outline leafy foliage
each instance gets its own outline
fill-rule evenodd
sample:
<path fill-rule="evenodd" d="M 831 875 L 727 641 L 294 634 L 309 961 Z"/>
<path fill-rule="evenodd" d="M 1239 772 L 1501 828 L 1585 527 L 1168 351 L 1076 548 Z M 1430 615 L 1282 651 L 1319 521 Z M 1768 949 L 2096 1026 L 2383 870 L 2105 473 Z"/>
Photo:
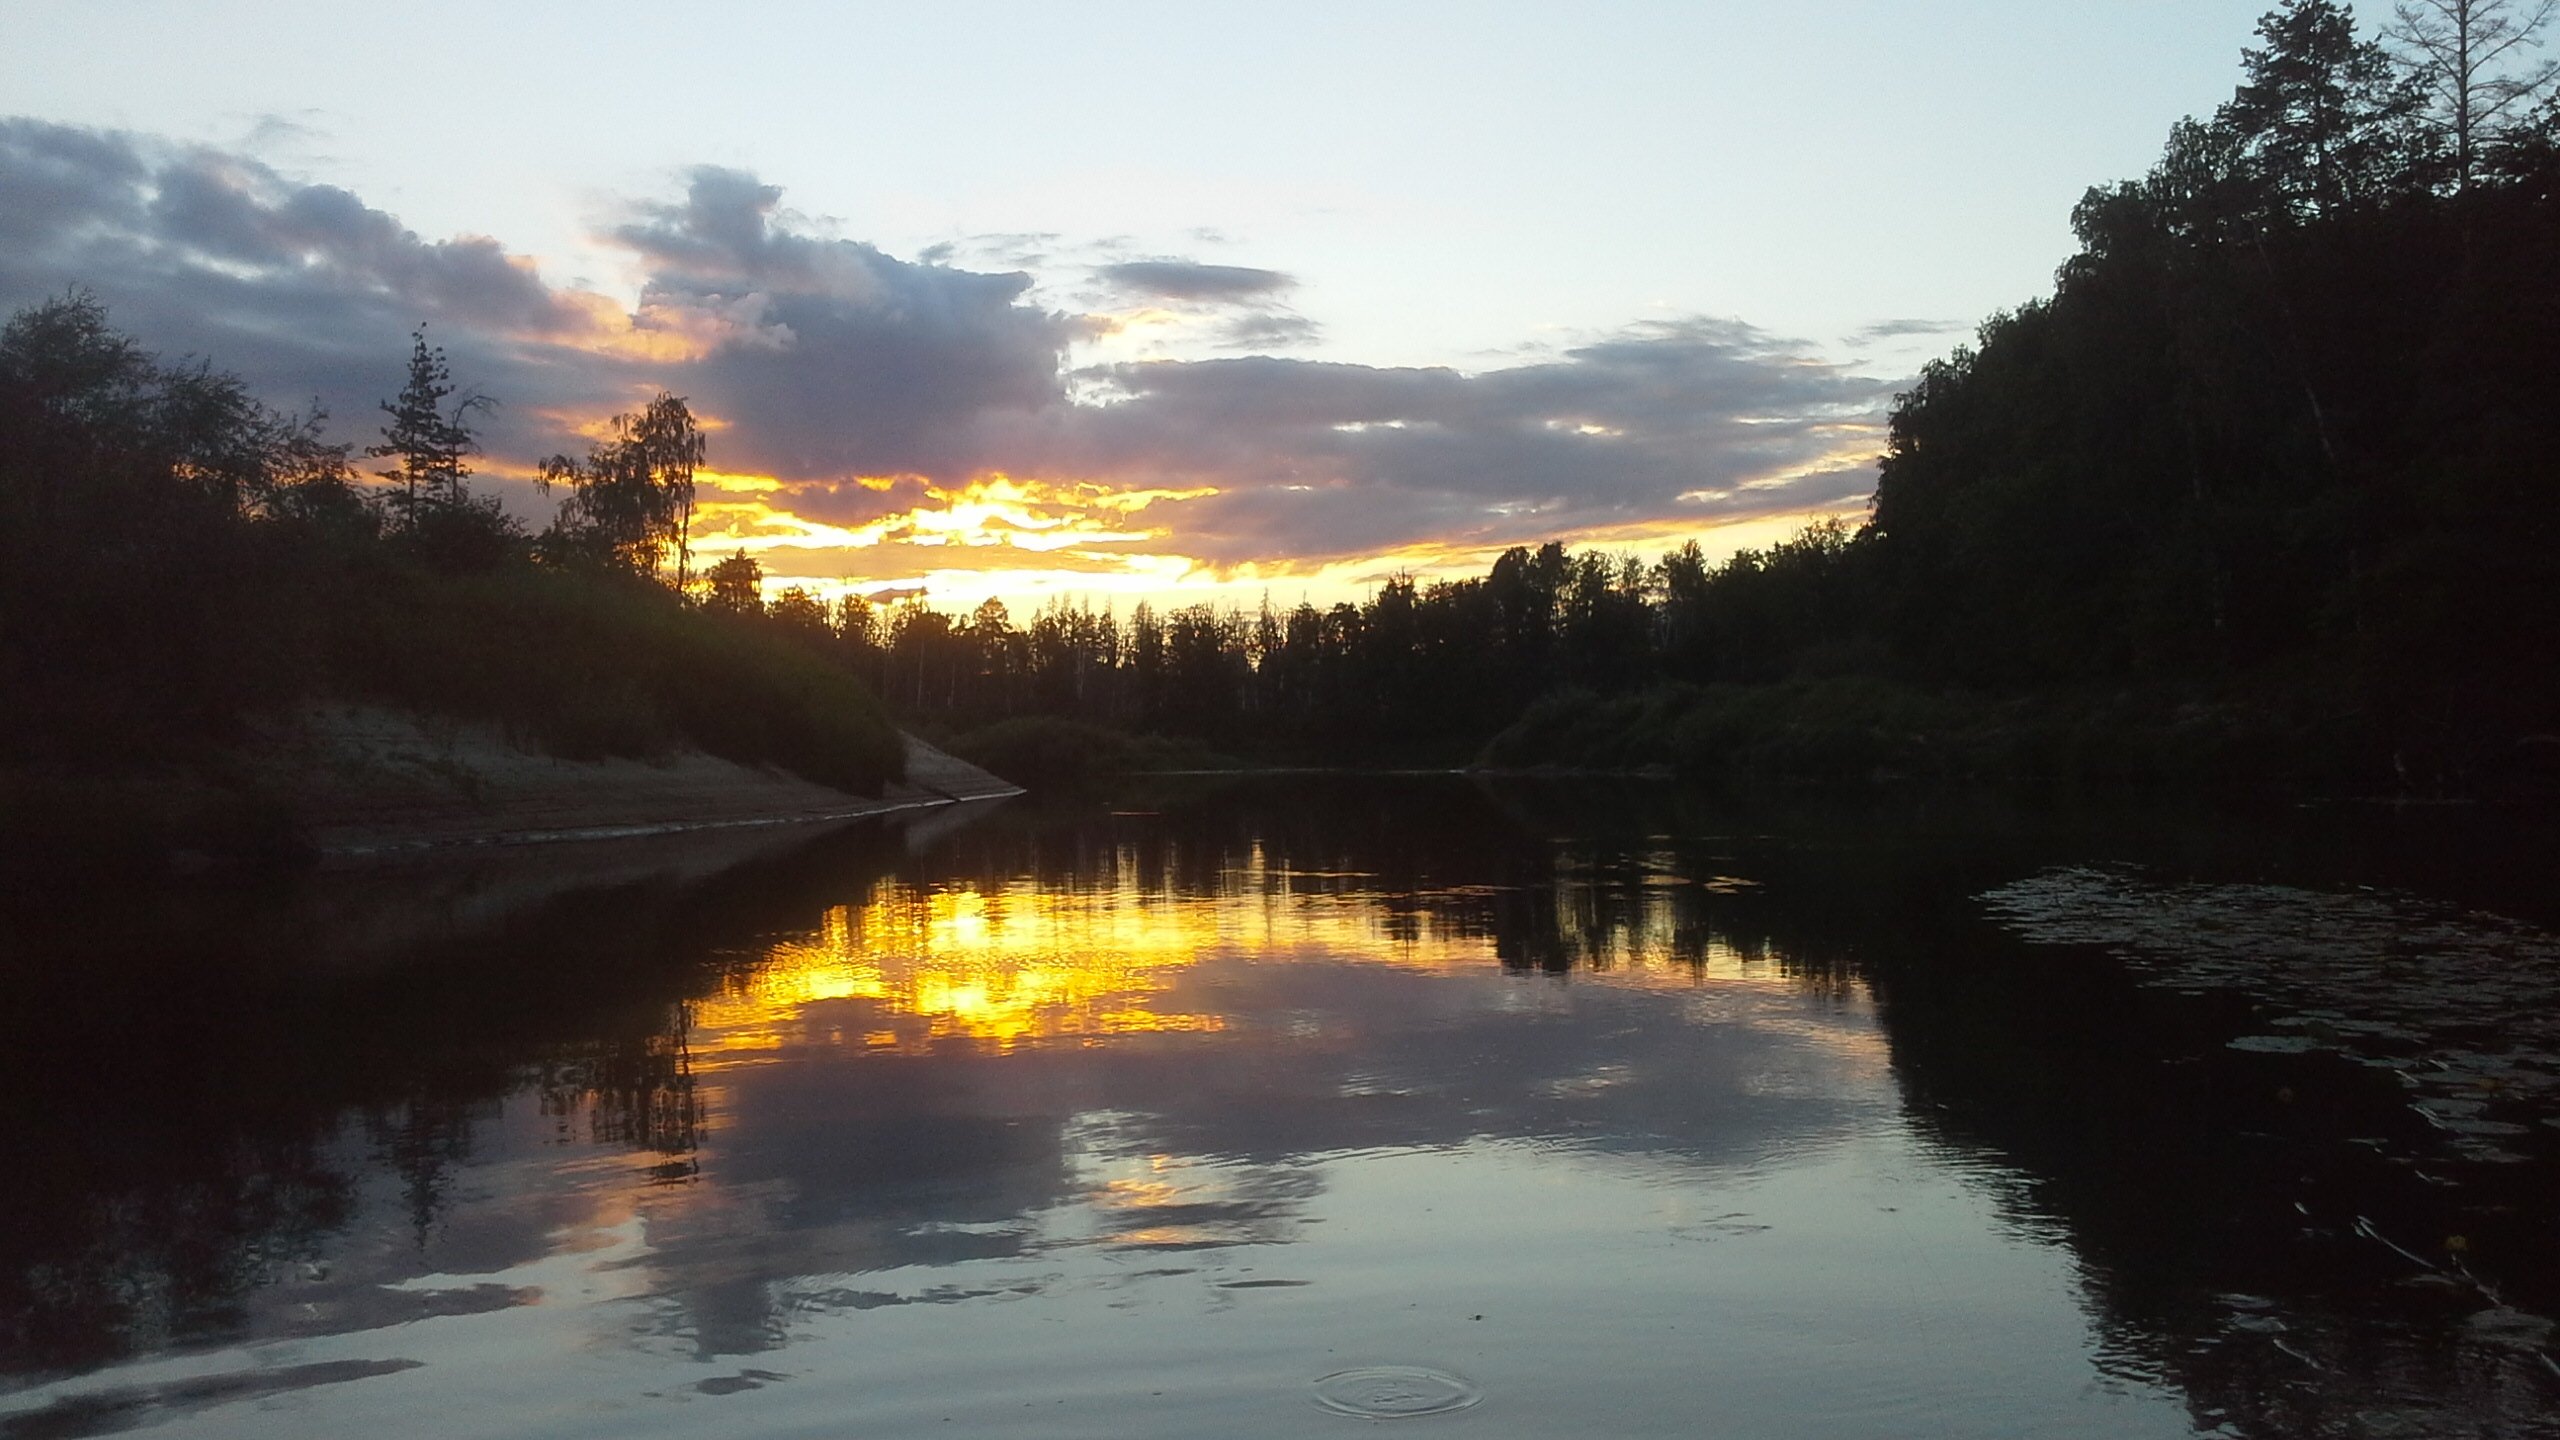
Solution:
<path fill-rule="evenodd" d="M 318 418 L 278 415 L 253 401 L 237 379 L 201 366 L 164 366 L 110 327 L 95 297 L 77 293 L 21 312 L 0 326 L 0 693 L 10 698 L 0 742 L 22 752 L 82 754 L 134 746 L 150 749 L 222 727 L 242 709 L 289 695 L 315 646 L 315 618 L 287 592 L 323 597 L 336 593 L 352 552 L 375 537 L 375 516 L 356 490 L 344 450 L 320 440 Z"/>
<path fill-rule="evenodd" d="M 205 366 L 163 366 L 111 327 L 95 298 L 80 293 L 22 312 L 0 327 L 0 693 L 8 696 L 0 757 L 22 763 L 127 766 L 157 758 L 192 759 L 237 737 L 248 719 L 323 697 L 387 700 L 432 713 L 500 722 L 560 755 L 651 755 L 685 743 L 747 763 L 782 765 L 825 783 L 871 791 L 902 770 L 903 744 L 861 682 L 761 624 L 700 612 L 670 588 L 530 562 L 494 501 L 472 496 L 463 482 L 470 441 L 439 356 L 418 336 L 409 381 L 372 456 L 398 459 L 378 491 L 359 485 L 345 448 L 322 441 L 319 419 L 278 415 L 252 401 L 239 381 Z M 633 427 L 642 448 L 663 459 L 662 432 Z"/>
<path fill-rule="evenodd" d="M 678 566 L 674 584 L 681 593 L 690 579 L 690 525 L 695 493 L 695 473 L 706 457 L 706 441 L 683 398 L 661 392 L 640 413 L 614 416 L 610 437 L 595 444 L 583 461 L 556 454 L 540 464 L 539 480 L 543 488 L 566 487 L 570 492 L 551 528 L 542 537 L 541 554 L 555 562 L 584 564 L 643 577 L 655 575 L 672 549 Z"/>

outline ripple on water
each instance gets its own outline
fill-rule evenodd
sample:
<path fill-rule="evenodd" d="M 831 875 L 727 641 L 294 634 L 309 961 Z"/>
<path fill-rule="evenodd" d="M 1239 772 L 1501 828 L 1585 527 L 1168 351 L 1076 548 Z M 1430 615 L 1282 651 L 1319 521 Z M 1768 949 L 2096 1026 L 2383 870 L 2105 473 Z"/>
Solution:
<path fill-rule="evenodd" d="M 1345 1415 L 1374 1419 L 1404 1418 L 1448 1413 L 1472 1407 L 1482 1399 L 1482 1391 L 1461 1377 L 1441 1371 L 1409 1366 L 1377 1366 L 1343 1370 L 1314 1381 L 1316 1401 L 1326 1409 Z"/>

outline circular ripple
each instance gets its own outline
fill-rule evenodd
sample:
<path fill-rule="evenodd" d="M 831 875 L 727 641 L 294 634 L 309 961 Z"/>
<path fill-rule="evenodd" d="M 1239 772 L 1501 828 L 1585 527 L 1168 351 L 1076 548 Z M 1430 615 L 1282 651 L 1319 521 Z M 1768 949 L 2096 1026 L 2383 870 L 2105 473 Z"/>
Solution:
<path fill-rule="evenodd" d="M 1470 1382 L 1449 1373 L 1419 1367 L 1379 1366 L 1346 1370 L 1322 1377 L 1315 1382 L 1316 1399 L 1324 1408 L 1345 1415 L 1373 1419 L 1403 1418 L 1448 1413 L 1468 1408 L 1480 1402 L 1483 1393 Z"/>

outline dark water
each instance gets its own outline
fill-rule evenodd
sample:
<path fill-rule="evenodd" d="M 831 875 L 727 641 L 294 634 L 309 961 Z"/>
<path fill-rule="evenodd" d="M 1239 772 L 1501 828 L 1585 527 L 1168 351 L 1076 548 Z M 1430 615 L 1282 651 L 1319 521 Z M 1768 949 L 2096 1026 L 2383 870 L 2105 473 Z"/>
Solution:
<path fill-rule="evenodd" d="M 968 825 L 493 854 L 422 868 L 112 896 L 8 898 L 8 1177 L 0 1191 L 0 1438 L 158 1431 L 226 1435 L 1302 1435 L 1378 1423 L 1506 1436 L 2560 1435 L 2560 1127 L 2560 875 L 2546 824 L 2468 811 L 2343 807 L 2248 814 L 1968 798 L 1742 802 L 1636 791 L 1303 779 L 1125 795 L 1109 810 L 998 809 Z"/>

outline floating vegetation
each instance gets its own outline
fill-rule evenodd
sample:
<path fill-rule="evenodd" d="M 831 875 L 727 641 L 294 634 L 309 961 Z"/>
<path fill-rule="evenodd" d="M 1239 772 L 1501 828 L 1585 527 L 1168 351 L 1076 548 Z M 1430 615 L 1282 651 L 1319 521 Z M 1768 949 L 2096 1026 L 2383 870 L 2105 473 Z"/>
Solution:
<path fill-rule="evenodd" d="M 2395 1074 L 2411 1093 L 2411 1108 L 2462 1155 L 2495 1163 L 2523 1159 L 2506 1142 L 2532 1133 L 2530 1121 L 2551 1125 L 2560 1093 L 2560 937 L 2511 920 L 2388 892 L 2333 893 L 2283 886 L 2154 882 L 2128 869 L 2060 868 L 1985 893 L 1981 898 L 1996 919 L 2032 943 L 2094 945 L 2124 959 L 2148 986 L 2186 993 L 2237 992 L 2278 1012 L 2264 1022 L 2269 1033 L 2240 1036 L 2230 1048 L 2264 1054 L 2330 1053 Z"/>

